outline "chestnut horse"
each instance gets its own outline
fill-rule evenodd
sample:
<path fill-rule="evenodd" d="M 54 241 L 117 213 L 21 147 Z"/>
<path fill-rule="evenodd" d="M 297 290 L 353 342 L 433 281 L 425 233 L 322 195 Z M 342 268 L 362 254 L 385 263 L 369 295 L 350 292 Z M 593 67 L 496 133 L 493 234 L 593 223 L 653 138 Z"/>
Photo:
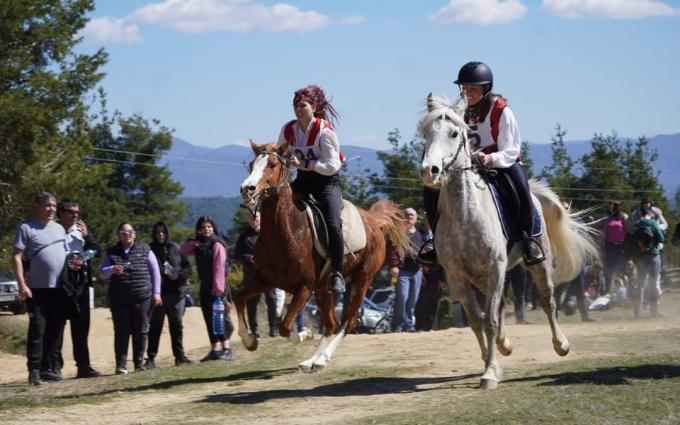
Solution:
<path fill-rule="evenodd" d="M 333 297 L 328 291 L 329 268 L 324 266 L 326 261 L 315 252 L 307 215 L 294 200 L 289 181 L 289 168 L 283 156 L 288 150 L 287 144 L 278 148 L 273 144 L 258 145 L 250 141 L 256 157 L 251 164 L 251 172 L 241 185 L 241 193 L 244 204 L 253 207 L 261 200 L 261 229 L 253 254 L 255 272 L 243 291 L 234 298 L 238 316 L 239 334 L 245 347 L 249 350 L 257 350 L 257 338 L 249 329 L 244 312 L 246 300 L 274 288 L 279 288 L 293 294 L 293 299 L 279 329 L 280 335 L 295 343 L 312 338 L 311 331 L 306 328 L 299 334 L 291 330 L 294 321 L 314 292 L 322 318 L 324 333 L 313 355 L 299 365 L 299 369 L 306 372 L 324 369 L 343 338 L 355 326 L 358 312 L 369 286 L 384 263 L 386 243 L 385 234 L 400 251 L 411 250 L 406 223 L 396 204 L 385 200 L 377 202 L 367 211 L 358 208 L 366 233 L 366 246 L 358 251 L 345 255 L 342 274 L 349 279 L 346 297 L 347 303 L 342 323 L 336 318 Z"/>

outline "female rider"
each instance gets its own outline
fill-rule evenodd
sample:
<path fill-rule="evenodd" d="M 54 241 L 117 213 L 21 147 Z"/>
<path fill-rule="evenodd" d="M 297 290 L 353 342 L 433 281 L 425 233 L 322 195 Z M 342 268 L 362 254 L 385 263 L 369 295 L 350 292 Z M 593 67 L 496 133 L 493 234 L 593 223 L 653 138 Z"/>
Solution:
<path fill-rule="evenodd" d="M 461 68 L 455 83 L 459 86 L 461 93 L 468 100 L 464 118 L 471 130 L 469 136 L 476 151 L 475 156 L 479 164 L 486 168 L 491 168 L 510 177 L 517 191 L 520 203 L 519 216 L 524 260 L 527 265 L 537 264 L 545 260 L 544 252 L 538 241 L 532 237 L 532 200 L 526 176 L 520 164 L 520 156 L 521 140 L 518 126 L 513 113 L 502 96 L 491 91 L 493 86 L 493 74 L 485 63 L 473 61 L 466 64 Z M 436 222 L 436 209 L 438 197 L 438 190 L 425 188 L 424 195 L 425 207 L 434 233 Z"/>
<path fill-rule="evenodd" d="M 343 251 L 344 247 L 340 217 L 342 206 L 342 195 L 341 182 L 338 173 L 342 165 L 338 139 L 332 125 L 338 118 L 337 112 L 327 100 L 324 92 L 319 86 L 309 85 L 295 92 L 293 99 L 293 108 L 296 118 L 282 126 L 278 140 L 278 146 L 288 143 L 291 156 L 290 164 L 298 168 L 296 180 L 291 184 L 293 192 L 298 196 L 307 196 L 311 194 L 319 203 L 327 225 L 329 236 L 329 254 L 331 262 L 330 287 L 336 293 L 345 292 L 345 283 L 342 274 Z"/>

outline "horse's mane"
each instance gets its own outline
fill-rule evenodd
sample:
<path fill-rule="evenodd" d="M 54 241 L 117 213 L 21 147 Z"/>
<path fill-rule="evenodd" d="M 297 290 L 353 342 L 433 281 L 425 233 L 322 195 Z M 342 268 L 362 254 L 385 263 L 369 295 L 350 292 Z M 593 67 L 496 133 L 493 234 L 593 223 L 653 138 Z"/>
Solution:
<path fill-rule="evenodd" d="M 441 97 L 437 96 L 429 96 L 427 103 L 427 111 L 419 121 L 418 131 L 420 135 L 424 137 L 424 133 L 425 129 L 429 128 L 433 122 L 444 114 L 446 114 L 456 125 L 468 130 L 468 127 L 463 118 L 457 111 L 455 108 L 460 101 L 460 99 L 452 103 L 446 96 Z"/>

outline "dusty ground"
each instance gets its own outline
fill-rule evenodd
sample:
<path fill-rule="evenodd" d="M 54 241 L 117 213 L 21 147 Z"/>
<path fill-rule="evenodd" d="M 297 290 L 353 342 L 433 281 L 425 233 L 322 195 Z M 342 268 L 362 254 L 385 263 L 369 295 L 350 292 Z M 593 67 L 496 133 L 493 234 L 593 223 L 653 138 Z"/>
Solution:
<path fill-rule="evenodd" d="M 319 390 L 324 374 L 331 380 L 333 371 L 352 371 L 360 377 L 362 368 L 388 367 L 407 367 L 428 371 L 417 386 L 419 390 L 438 385 L 453 386 L 452 377 L 461 377 L 469 388 L 483 370 L 478 347 L 470 329 L 449 329 L 441 331 L 413 334 L 349 335 L 337 351 L 329 369 L 321 374 L 306 375 L 288 370 L 270 379 L 243 379 L 235 381 L 188 384 L 180 391 L 155 391 L 151 389 L 128 392 L 112 400 L 93 404 L 77 404 L 73 406 L 39 408 L 10 419 L 16 423 L 113 423 L 120 424 L 165 422 L 165 412 L 178 412 L 181 406 L 196 406 L 200 403 L 227 401 L 238 408 L 251 403 L 265 403 L 266 409 L 257 409 L 257 415 L 228 417 L 230 423 L 285 424 L 317 424 L 319 416 L 306 414 L 323 406 L 325 423 L 361 420 L 369 411 L 375 414 L 376 409 L 387 409 L 391 412 L 399 411 L 405 399 L 397 380 L 393 390 L 368 393 L 357 391 L 334 397 L 322 397 Z M 531 312 L 529 316 L 534 325 L 514 325 L 511 318 L 506 331 L 514 346 L 513 354 L 500 360 L 507 375 L 530 366 L 583 358 L 629 356 L 625 346 L 611 344 L 573 343 L 571 353 L 562 359 L 553 352 L 549 327 L 541 312 Z M 680 326 L 680 292 L 664 294 L 661 306 L 662 318 L 635 321 L 630 318 L 632 311 L 614 310 L 595 314 L 599 322 L 584 324 L 570 317 L 562 326 L 564 333 L 573 341 L 592 341 L 679 330 Z M 113 328 L 108 309 L 95 309 L 93 315 L 90 348 L 94 366 L 106 374 L 113 373 Z M 185 346 L 190 357 L 196 361 L 207 352 L 207 336 L 199 308 L 189 308 L 185 317 Z M 0 383 L 3 387 L 22 385 L 26 381 L 25 357 L 0 353 L 2 368 Z M 171 366 L 173 360 L 166 328 L 162 337 L 158 363 L 162 366 Z M 67 363 L 64 372 L 68 378 L 76 374 L 72 364 L 70 342 L 66 338 L 64 350 Z M 236 337 L 233 342 L 238 362 L 255 355 L 245 351 Z M 176 423 L 210 423 L 211 419 L 189 416 L 182 418 L 174 416 Z M 419 392 L 409 388 L 408 403 L 418 402 Z M 0 317 L 0 320 L 27 320 L 23 317 Z M 265 338 L 261 350 L 275 342 Z M 304 353 L 311 356 L 314 346 L 309 345 Z M 297 363 L 282 364 L 281 368 L 293 368 Z M 302 395 L 291 395 L 302 390 Z M 414 386 L 412 378 L 407 385 Z"/>

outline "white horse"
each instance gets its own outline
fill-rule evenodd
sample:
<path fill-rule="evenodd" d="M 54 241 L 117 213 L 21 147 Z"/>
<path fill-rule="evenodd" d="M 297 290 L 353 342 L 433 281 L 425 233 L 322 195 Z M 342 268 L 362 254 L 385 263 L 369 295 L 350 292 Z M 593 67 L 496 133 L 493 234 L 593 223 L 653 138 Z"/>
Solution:
<path fill-rule="evenodd" d="M 480 383 L 480 388 L 496 388 L 502 375 L 493 343 L 503 355 L 511 355 L 512 346 L 503 329 L 503 289 L 505 272 L 521 263 L 531 275 L 539 290 L 542 305 L 551 326 L 554 350 L 561 356 L 568 354 L 570 347 L 567 338 L 562 334 L 556 319 L 556 304 L 553 294 L 554 282 L 565 282 L 572 279 L 580 272 L 582 264 L 589 256 L 597 257 L 598 250 L 591 237 L 589 228 L 578 221 L 564 209 L 557 195 L 547 187 L 533 180 L 529 181 L 533 202 L 540 216 L 543 231 L 540 242 L 545 252 L 546 260 L 533 266 L 524 265 L 520 243 L 514 243 L 509 251 L 488 185 L 474 160 L 467 138 L 467 126 L 462 117 L 466 106 L 464 98 L 452 105 L 445 99 L 433 98 L 430 93 L 427 100 L 427 113 L 421 118 L 419 129 L 425 141 L 424 155 L 421 166 L 422 180 L 427 187 L 441 188 L 438 205 L 439 218 L 436 229 L 435 242 L 439 260 L 444 269 L 453 289 L 459 291 L 458 295 L 469 319 L 470 325 L 477 338 L 485 365 L 485 370 Z M 483 314 L 478 306 L 472 284 L 487 296 Z"/>

